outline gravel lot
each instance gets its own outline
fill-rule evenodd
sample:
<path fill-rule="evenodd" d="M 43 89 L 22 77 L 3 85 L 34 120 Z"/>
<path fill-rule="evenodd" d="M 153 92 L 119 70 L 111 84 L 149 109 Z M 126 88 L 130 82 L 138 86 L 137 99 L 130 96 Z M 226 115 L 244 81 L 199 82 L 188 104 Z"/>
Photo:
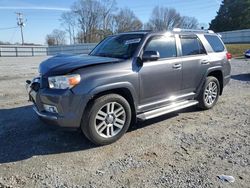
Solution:
<path fill-rule="evenodd" d="M 25 89 L 25 80 L 30 79 L 36 75 L 39 62 L 47 57 L 33 57 L 29 58 L 0 58 L 0 187 L 113 187 L 234 187 L 250 187 L 250 61 L 242 60 L 232 60 L 232 78 L 223 95 L 219 100 L 217 105 L 212 110 L 200 111 L 194 107 L 147 121 L 134 125 L 127 134 L 114 144 L 102 147 L 96 147 L 92 144 L 78 131 L 67 130 L 52 126 L 46 125 L 40 122 L 31 108 L 31 104 L 27 102 L 27 95 Z M 234 176 L 235 183 L 223 182 L 216 177 L 222 174 Z"/>

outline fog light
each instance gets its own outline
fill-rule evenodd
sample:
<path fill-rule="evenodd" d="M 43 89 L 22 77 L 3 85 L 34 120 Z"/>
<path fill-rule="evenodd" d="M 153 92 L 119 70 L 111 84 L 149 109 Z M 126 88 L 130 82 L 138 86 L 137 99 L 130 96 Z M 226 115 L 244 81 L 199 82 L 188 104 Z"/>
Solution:
<path fill-rule="evenodd" d="M 51 105 L 44 104 L 43 106 L 45 111 L 53 113 L 58 113 L 58 111 L 56 107 Z"/>

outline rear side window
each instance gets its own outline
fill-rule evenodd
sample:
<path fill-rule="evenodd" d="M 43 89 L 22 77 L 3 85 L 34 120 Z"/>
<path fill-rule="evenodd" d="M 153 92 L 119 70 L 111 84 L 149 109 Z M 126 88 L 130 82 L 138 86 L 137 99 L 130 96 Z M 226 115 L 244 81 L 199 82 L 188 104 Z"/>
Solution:
<path fill-rule="evenodd" d="M 223 44 L 219 38 L 217 37 L 219 36 L 211 35 L 204 35 L 208 42 L 212 48 L 214 52 L 222 52 L 226 49 L 225 48 Z"/>
<path fill-rule="evenodd" d="M 145 51 L 158 51 L 160 55 L 160 58 L 167 58 L 176 57 L 177 55 L 176 44 L 175 39 L 174 37 L 170 37 L 156 36 L 158 37 L 154 37 L 150 40 L 145 49 Z"/>
<path fill-rule="evenodd" d="M 198 38 L 193 37 L 191 38 L 185 37 L 180 39 L 181 41 L 182 51 L 182 55 L 185 56 L 193 55 L 206 54 L 206 52 L 203 46 Z"/>

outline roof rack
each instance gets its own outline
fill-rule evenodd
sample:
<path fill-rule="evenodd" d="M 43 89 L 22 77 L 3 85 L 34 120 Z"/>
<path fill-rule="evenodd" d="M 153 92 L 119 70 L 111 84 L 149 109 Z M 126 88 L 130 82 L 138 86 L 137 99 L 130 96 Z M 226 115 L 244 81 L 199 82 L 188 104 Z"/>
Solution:
<path fill-rule="evenodd" d="M 133 31 L 129 31 L 132 32 L 152 32 L 152 30 L 135 30 Z"/>
<path fill-rule="evenodd" d="M 152 32 L 152 30 L 135 30 L 131 31 L 121 32 L 122 33 L 134 33 L 139 32 L 137 33 L 141 32 L 148 33 L 148 32 Z"/>
<path fill-rule="evenodd" d="M 186 29 L 178 28 L 174 28 L 173 31 L 176 32 L 189 32 L 204 33 L 214 33 L 214 31 L 205 29 Z"/>

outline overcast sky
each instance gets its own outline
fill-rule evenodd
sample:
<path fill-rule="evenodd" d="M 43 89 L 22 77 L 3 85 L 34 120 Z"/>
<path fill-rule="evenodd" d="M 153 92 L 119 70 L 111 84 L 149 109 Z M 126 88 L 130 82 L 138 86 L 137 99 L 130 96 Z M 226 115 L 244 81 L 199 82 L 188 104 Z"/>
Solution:
<path fill-rule="evenodd" d="M 10 42 L 13 43 L 17 42 L 21 42 L 20 31 L 18 28 L 12 28 L 16 26 L 16 16 L 15 12 L 22 12 L 27 20 L 26 25 L 24 29 L 24 36 L 25 42 L 32 43 L 45 44 L 45 36 L 50 33 L 54 28 L 62 29 L 59 19 L 62 12 L 69 10 L 71 6 L 75 0 L 44 0 L 40 1 L 34 0 L 0 0 L 0 41 Z M 183 16 L 189 16 L 196 17 L 200 23 L 208 24 L 211 20 L 215 17 L 220 5 L 221 0 L 150 0 L 116 0 L 118 7 L 127 7 L 132 9 L 140 20 L 145 23 L 149 18 L 151 14 L 153 7 L 158 5 L 163 6 L 175 8 Z"/>

